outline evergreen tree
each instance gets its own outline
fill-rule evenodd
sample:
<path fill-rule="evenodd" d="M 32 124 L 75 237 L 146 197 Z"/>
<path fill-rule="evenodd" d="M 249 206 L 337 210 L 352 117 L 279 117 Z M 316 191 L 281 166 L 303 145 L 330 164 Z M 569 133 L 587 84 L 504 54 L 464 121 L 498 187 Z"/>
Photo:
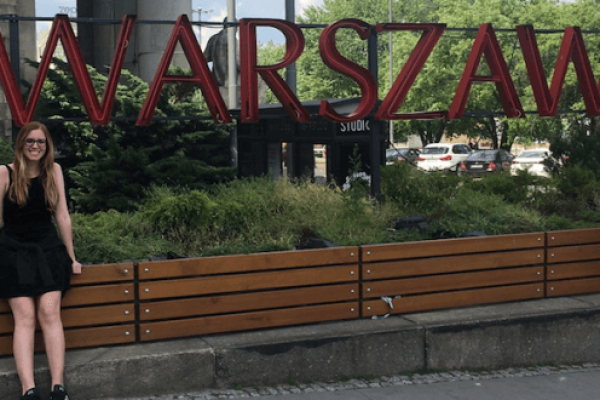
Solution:
<path fill-rule="evenodd" d="M 86 113 L 67 64 L 55 59 L 56 68 L 49 71 L 35 117 L 56 119 L 47 123 L 60 151 L 61 163 L 67 171 L 69 193 L 78 211 L 91 212 L 113 209 L 120 211 L 134 210 L 150 185 L 166 185 L 174 188 L 209 189 L 212 184 L 232 180 L 235 176 L 235 168 L 231 166 L 229 127 L 214 124 L 205 106 L 199 90 L 191 85 L 179 83 L 165 86 L 155 116 L 182 117 L 181 119 L 156 121 L 147 127 L 135 127 L 135 121 L 148 92 L 148 84 L 127 71 L 123 71 L 123 80 L 127 83 L 118 85 L 113 112 L 114 121 L 106 126 L 93 126 L 88 122 Z M 88 66 L 97 93 L 103 93 L 107 78 Z M 177 67 L 170 72 L 181 76 L 186 72 Z M 185 116 L 202 116 L 202 119 L 186 120 Z M 64 119 L 81 119 L 80 123 Z"/>

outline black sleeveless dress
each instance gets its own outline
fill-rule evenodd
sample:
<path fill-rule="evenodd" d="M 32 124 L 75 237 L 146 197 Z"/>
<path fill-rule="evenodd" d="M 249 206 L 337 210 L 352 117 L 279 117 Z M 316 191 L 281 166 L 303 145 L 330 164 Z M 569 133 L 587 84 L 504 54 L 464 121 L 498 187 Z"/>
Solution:
<path fill-rule="evenodd" d="M 36 297 L 51 291 L 61 291 L 63 296 L 70 287 L 71 268 L 72 262 L 61 239 L 52 221 L 52 214 L 47 205 L 42 184 L 39 177 L 32 179 L 29 190 L 29 197 L 27 203 L 24 207 L 20 207 L 8 198 L 8 189 L 3 202 L 3 216 L 4 226 L 0 231 L 0 298 L 27 297 Z M 9 172 L 10 182 L 12 186 L 12 169 L 7 165 Z"/>

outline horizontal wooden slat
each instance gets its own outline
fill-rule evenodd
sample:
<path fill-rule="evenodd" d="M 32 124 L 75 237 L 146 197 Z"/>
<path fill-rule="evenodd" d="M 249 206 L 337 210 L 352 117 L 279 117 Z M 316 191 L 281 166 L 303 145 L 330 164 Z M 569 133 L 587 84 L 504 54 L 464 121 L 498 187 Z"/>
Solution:
<path fill-rule="evenodd" d="M 540 298 L 544 298 L 544 285 L 541 283 L 499 287 L 461 291 L 402 297 L 392 300 L 393 306 L 393 310 L 382 300 L 370 300 L 362 303 L 362 316 L 367 317 L 377 315 L 409 313 L 472 305 L 497 303 L 529 299 Z"/>
<path fill-rule="evenodd" d="M 136 339 L 135 330 L 135 326 L 131 324 L 129 325 L 124 325 L 79 329 L 65 330 L 65 340 L 67 349 L 121 344 L 134 343 Z M 12 354 L 12 335 L 0 336 L 0 356 Z M 43 337 L 41 332 L 36 332 L 35 339 L 35 352 L 39 353 L 44 351 L 44 344 Z"/>
<path fill-rule="evenodd" d="M 547 235 L 547 239 L 548 247 L 585 244 L 600 243 L 600 229 L 596 228 L 592 228 L 590 229 L 585 229 L 571 230 L 548 232 Z"/>
<path fill-rule="evenodd" d="M 0 336 L 0 356 L 12 355 L 13 354 L 12 347 L 12 335 L 8 335 L 10 336 Z"/>
<path fill-rule="evenodd" d="M 139 279 L 143 280 L 192 276 L 247 272 L 255 271 L 298 268 L 303 267 L 337 265 L 357 263 L 359 255 L 359 247 L 340 247 L 336 248 L 281 252 L 264 253 L 241 255 L 173 260 L 150 262 L 143 262 L 139 264 Z"/>
<path fill-rule="evenodd" d="M 0 334 L 5 334 L 12 333 L 14 328 L 13 319 L 13 318 L 12 314 L 3 314 L 1 315 L 0 316 Z"/>
<path fill-rule="evenodd" d="M 312 287 L 307 288 L 220 296 L 144 303 L 140 303 L 140 320 L 144 321 L 168 319 L 239 312 L 316 304 L 358 300 L 359 288 L 358 282 L 353 284 Z"/>
<path fill-rule="evenodd" d="M 122 304 L 106 306 L 73 308 L 62 309 L 62 319 L 64 328 L 105 325 L 114 325 L 122 323 L 131 322 L 135 321 L 135 316 L 134 303 L 129 304 Z M 12 314 L 4 314 L 0 316 L 0 334 L 13 333 L 13 319 Z"/>
<path fill-rule="evenodd" d="M 600 292 L 600 278 L 590 278 L 588 279 L 580 279 L 548 282 L 547 287 L 547 297 L 557 297 L 577 294 L 592 293 L 596 293 Z"/>
<path fill-rule="evenodd" d="M 358 281 L 358 265 L 351 266 L 311 268 L 272 272 L 231 275 L 201 278 L 192 278 L 162 281 L 151 281 L 140 283 L 140 291 L 139 296 L 141 300 L 147 300 L 224 293 L 302 286 Z"/>
<path fill-rule="evenodd" d="M 362 247 L 362 258 L 363 262 L 368 262 L 439 256 L 463 254 L 526 249 L 544 247 L 544 233 L 533 233 L 531 234 L 521 234 L 454 239 L 393 244 L 371 245 Z"/>
<path fill-rule="evenodd" d="M 0 299 L 0 314 L 3 313 L 10 313 L 11 311 L 10 307 L 8 303 L 7 299 Z"/>
<path fill-rule="evenodd" d="M 591 260 L 600 260 L 600 244 L 597 245 L 586 245 L 578 246 L 560 247 L 548 249 L 547 262 L 549 264 Z"/>
<path fill-rule="evenodd" d="M 376 297 L 404 295 L 422 293 L 430 293 L 464 289 L 482 287 L 499 286 L 540 281 L 544 281 L 544 266 L 534 267 L 518 268 L 458 274 L 440 275 L 417 278 L 411 278 L 368 282 L 364 283 L 362 293 L 364 298 L 372 298 Z"/>
<path fill-rule="evenodd" d="M 363 269 L 362 280 L 371 280 L 424 275 L 456 272 L 478 270 L 503 268 L 541 264 L 544 264 L 544 249 L 491 253 L 462 256 L 456 256 L 440 257 L 412 260 L 363 264 Z"/>
<path fill-rule="evenodd" d="M 355 302 L 341 304 L 325 305 L 288 309 L 284 309 L 249 313 L 215 316 L 181 320 L 144 323 L 140 324 L 140 334 L 142 342 L 157 340 L 217 333 L 241 331 L 265 328 L 329 321 L 354 319 L 359 317 L 358 308 L 359 304 Z"/>
<path fill-rule="evenodd" d="M 135 318 L 135 314 L 134 303 L 129 304 L 121 304 L 105 306 L 89 307 L 62 309 L 62 316 L 63 324 L 65 328 L 106 325 L 114 325 L 129 322 L 134 322 Z"/>
<path fill-rule="evenodd" d="M 134 281 L 134 267 L 133 263 L 117 263 L 115 264 L 106 264 L 86 266 L 82 267 L 82 273 L 78 275 L 72 275 L 71 282 L 71 286 L 76 286 L 114 282 Z"/>
<path fill-rule="evenodd" d="M 549 281 L 554 280 L 587 277 L 600 276 L 600 261 L 592 261 L 594 262 L 571 263 L 554 265 L 548 266 L 546 276 Z"/>
<path fill-rule="evenodd" d="M 123 283 L 125 284 L 105 285 L 100 286 L 78 287 L 72 288 L 65 296 L 63 300 L 63 307 L 88 305 L 132 302 L 134 299 L 134 283 Z"/>
<path fill-rule="evenodd" d="M 123 325 L 103 327 L 65 330 L 65 335 L 66 347 L 70 349 L 75 348 L 92 347 L 110 345 L 132 343 L 136 342 L 135 325 L 131 324 L 129 325 Z"/>

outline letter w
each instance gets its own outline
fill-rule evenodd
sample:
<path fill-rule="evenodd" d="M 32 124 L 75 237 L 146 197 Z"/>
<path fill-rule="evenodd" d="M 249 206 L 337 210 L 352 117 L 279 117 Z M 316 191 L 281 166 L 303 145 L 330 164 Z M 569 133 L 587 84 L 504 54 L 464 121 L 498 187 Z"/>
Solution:
<path fill-rule="evenodd" d="M 3 88 L 16 126 L 23 126 L 32 120 L 41 92 L 43 84 L 59 39 L 62 43 L 77 86 L 91 123 L 97 125 L 104 125 L 109 122 L 113 107 L 114 99 L 129 38 L 132 32 L 136 16 L 124 15 L 108 80 L 101 103 L 98 102 L 98 96 L 94 88 L 82 54 L 69 20 L 68 16 L 59 14 L 54 19 L 50 34 L 26 105 L 24 103 L 10 63 L 3 39 L 0 33 L 0 82 Z"/>
<path fill-rule="evenodd" d="M 596 84 L 580 28 L 576 27 L 570 27 L 566 28 L 556 64 L 550 88 L 548 88 L 547 80 L 544 70 L 533 27 L 529 25 L 516 26 L 516 29 L 524 57 L 538 110 L 539 116 L 555 116 L 557 112 L 559 101 L 569 62 L 573 62 L 588 114 L 594 116 L 600 115 L 600 93 Z"/>

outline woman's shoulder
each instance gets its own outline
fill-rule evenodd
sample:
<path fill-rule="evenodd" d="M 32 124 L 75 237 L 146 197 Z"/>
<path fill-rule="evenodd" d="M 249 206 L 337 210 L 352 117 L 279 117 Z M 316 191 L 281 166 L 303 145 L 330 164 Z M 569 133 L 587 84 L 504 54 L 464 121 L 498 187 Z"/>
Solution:
<path fill-rule="evenodd" d="M 53 172 L 58 173 L 62 173 L 62 168 L 59 163 L 54 162 L 53 165 Z"/>
<path fill-rule="evenodd" d="M 0 187 L 7 189 L 10 181 L 10 174 L 9 170 L 6 165 L 1 165 L 0 168 Z"/>
<path fill-rule="evenodd" d="M 7 167 L 13 168 L 12 164 L 7 164 L 5 165 L 0 165 L 0 178 L 8 178 L 9 174 L 9 168 Z"/>

